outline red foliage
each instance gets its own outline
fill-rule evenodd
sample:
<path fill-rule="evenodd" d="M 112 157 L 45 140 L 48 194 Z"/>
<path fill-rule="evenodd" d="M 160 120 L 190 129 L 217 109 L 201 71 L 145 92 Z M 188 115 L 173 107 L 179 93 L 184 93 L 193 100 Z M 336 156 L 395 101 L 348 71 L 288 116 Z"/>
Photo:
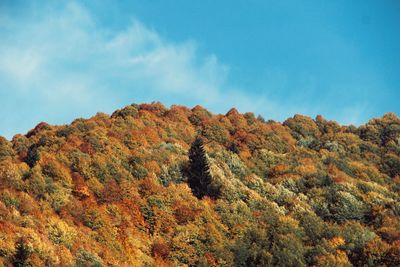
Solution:
<path fill-rule="evenodd" d="M 201 210 L 188 205 L 189 204 L 183 203 L 178 203 L 180 202 L 176 203 L 175 204 L 175 209 L 174 214 L 178 224 L 187 224 L 187 223 L 195 220 L 198 214 L 200 214 Z"/>
<path fill-rule="evenodd" d="M 85 142 L 80 145 L 80 150 L 84 153 L 91 155 L 94 155 L 95 153 L 95 151 L 91 144 L 87 142 Z"/>
<path fill-rule="evenodd" d="M 50 128 L 51 126 L 45 122 L 40 122 L 35 128 L 29 131 L 26 135 L 27 138 L 29 138 L 35 135 L 41 131 L 47 128 Z"/>
<path fill-rule="evenodd" d="M 121 189 L 117 182 L 113 179 L 111 179 L 107 181 L 105 186 L 102 192 L 101 201 L 103 203 L 108 203 L 119 202 L 122 198 Z"/>
<path fill-rule="evenodd" d="M 168 110 L 162 103 L 158 102 L 154 102 L 150 104 L 142 104 L 138 107 L 140 107 L 140 110 L 144 110 L 149 111 L 156 115 L 160 117 L 165 115 Z"/>
<path fill-rule="evenodd" d="M 165 259 L 169 256 L 170 252 L 170 249 L 168 245 L 162 240 L 160 240 L 162 239 L 158 240 L 153 244 L 152 251 L 152 255 L 156 257 L 157 256 L 162 257 L 160 258 Z"/>

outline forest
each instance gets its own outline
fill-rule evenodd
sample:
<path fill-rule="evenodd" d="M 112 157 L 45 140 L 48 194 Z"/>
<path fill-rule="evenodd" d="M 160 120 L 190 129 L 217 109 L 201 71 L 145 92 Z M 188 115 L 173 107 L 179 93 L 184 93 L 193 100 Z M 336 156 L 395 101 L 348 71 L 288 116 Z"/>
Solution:
<path fill-rule="evenodd" d="M 25 134 L 17 134 L 10 140 L 0 137 L 0 266 L 282 266 L 400 266 L 400 119 L 395 113 L 388 113 L 361 126 L 343 126 L 318 116 L 314 119 L 298 114 L 281 123 L 248 113 L 241 114 L 234 108 L 224 115 L 214 114 L 199 106 L 192 108 L 174 105 L 169 108 L 156 102 L 149 104 L 133 104 L 116 111 L 111 116 L 100 112 L 88 119 L 77 118 L 69 125 L 54 126 L 43 122 Z"/>

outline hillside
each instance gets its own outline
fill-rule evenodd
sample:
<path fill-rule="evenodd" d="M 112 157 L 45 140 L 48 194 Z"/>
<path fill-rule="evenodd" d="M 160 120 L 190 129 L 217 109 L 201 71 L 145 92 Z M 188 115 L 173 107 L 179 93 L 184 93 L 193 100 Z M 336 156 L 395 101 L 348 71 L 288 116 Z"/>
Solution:
<path fill-rule="evenodd" d="M 250 113 L 241 114 L 233 108 L 225 115 L 214 115 L 198 105 L 192 109 L 180 106 L 165 107 L 159 103 L 137 105 L 133 104 L 115 112 L 111 116 L 101 113 L 89 119 L 77 119 L 69 125 L 57 126 L 41 123 L 25 135 L 17 135 L 10 141 L 0 137 L 0 266 L 314 266 L 400 266 L 400 119 L 392 112 L 359 127 L 343 126 L 319 116 L 315 119 L 299 115 L 280 123 L 265 120 Z M 197 182 L 204 175 L 204 182 Z"/>

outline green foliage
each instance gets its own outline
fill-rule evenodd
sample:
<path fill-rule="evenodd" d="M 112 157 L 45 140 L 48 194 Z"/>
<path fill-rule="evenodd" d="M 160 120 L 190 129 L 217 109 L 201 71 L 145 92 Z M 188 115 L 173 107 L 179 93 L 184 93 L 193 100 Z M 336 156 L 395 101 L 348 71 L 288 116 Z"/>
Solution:
<path fill-rule="evenodd" d="M 272 266 L 273 258 L 271 251 L 271 244 L 269 240 L 267 232 L 257 228 L 255 229 L 249 229 L 245 234 L 243 239 L 237 241 L 233 248 L 233 252 L 235 256 L 235 266 Z"/>
<path fill-rule="evenodd" d="M 147 205 L 143 206 L 142 206 L 140 210 L 142 215 L 143 216 L 145 220 L 148 225 L 148 230 L 149 228 L 150 233 L 153 233 L 154 232 L 155 220 L 156 220 L 155 215 L 152 208 Z"/>
<path fill-rule="evenodd" d="M 101 267 L 103 266 L 101 258 L 95 253 L 81 249 L 78 252 L 75 259 L 75 264 L 76 266 L 95 267 Z"/>
<path fill-rule="evenodd" d="M 40 160 L 40 155 L 39 146 L 35 144 L 34 144 L 29 147 L 26 158 L 26 163 L 31 167 L 33 167 L 36 163 L 36 162 Z"/>
<path fill-rule="evenodd" d="M 208 124 L 207 124 L 203 130 L 202 133 L 203 136 L 210 140 L 218 142 L 223 144 L 227 142 L 229 137 L 229 134 L 226 129 L 224 129 L 221 125 L 216 122 L 212 122 Z"/>
<path fill-rule="evenodd" d="M 133 117 L 137 117 L 138 115 L 138 105 L 134 104 L 131 105 L 126 107 L 122 109 L 118 110 L 113 113 L 111 117 L 114 118 L 120 117 L 125 118 L 129 116 Z"/>
<path fill-rule="evenodd" d="M 117 111 L 111 116 L 99 113 L 88 119 L 78 119 L 69 125 L 53 127 L 43 122 L 25 135 L 16 135 L 11 142 L 0 137 L 0 266 L 281 266 L 398 266 L 400 252 L 400 169 L 400 119 L 394 114 L 387 114 L 359 127 L 343 126 L 318 116 L 315 120 L 298 114 L 282 123 L 257 118 L 251 113 L 241 114 L 233 108 L 225 115 L 214 115 L 200 106 L 190 109 L 174 105 L 169 109 L 159 103 L 137 105 L 133 104 Z"/>
<path fill-rule="evenodd" d="M 311 212 L 305 211 L 299 213 L 296 217 L 300 221 L 300 225 L 304 230 L 305 231 L 305 235 L 309 242 L 312 244 L 318 243 L 318 239 L 319 240 L 325 236 L 325 232 L 324 231 L 326 226 L 325 225 L 322 219 L 315 214 Z"/>
<path fill-rule="evenodd" d="M 384 172 L 388 174 L 390 177 L 400 176 L 400 156 L 393 154 L 386 154 L 383 158 L 383 164 L 382 168 Z"/>
<path fill-rule="evenodd" d="M 268 150 L 266 149 L 260 149 L 262 150 L 257 150 L 254 154 L 255 159 L 254 160 L 257 167 L 257 172 L 261 177 L 265 177 L 265 178 L 269 177 L 272 173 L 272 170 L 274 166 L 285 163 L 285 157 L 283 154 L 279 154 Z"/>
<path fill-rule="evenodd" d="M 297 114 L 292 118 L 287 119 L 284 123 L 284 125 L 289 127 L 292 131 L 293 134 L 296 139 L 300 140 L 302 136 L 304 138 L 311 137 L 318 137 L 320 134 L 319 129 L 317 125 L 311 118 Z"/>
<path fill-rule="evenodd" d="M 43 198 L 46 192 L 46 187 L 47 187 L 45 178 L 43 175 L 39 166 L 37 166 L 28 171 L 30 172 L 26 174 L 26 178 L 25 182 L 26 186 L 26 191 L 35 197 L 39 198 Z"/>
<path fill-rule="evenodd" d="M 0 200 L 3 202 L 5 206 L 9 208 L 13 207 L 17 209 L 19 208 L 20 204 L 20 200 L 14 196 L 9 192 L 7 191 L 3 191 L 0 196 Z"/>
<path fill-rule="evenodd" d="M 228 154 L 225 160 L 232 173 L 238 177 L 239 179 L 243 179 L 248 173 L 248 171 L 246 167 L 239 157 L 235 154 Z"/>
<path fill-rule="evenodd" d="M 76 236 L 76 233 L 74 229 L 64 222 L 53 219 L 46 225 L 46 227 L 49 239 L 55 243 L 56 244 L 61 244 L 67 247 L 67 248 L 71 248 L 73 243 Z"/>
<path fill-rule="evenodd" d="M 86 211 L 83 217 L 83 221 L 84 225 L 92 229 L 92 230 L 96 230 L 102 228 L 104 225 L 105 224 L 101 214 L 98 210 L 94 209 L 90 209 Z"/>
<path fill-rule="evenodd" d="M 182 171 L 183 166 L 182 168 L 181 164 L 176 164 L 169 167 L 165 165 L 162 166 L 162 171 L 159 177 L 159 179 L 162 185 L 167 186 L 172 182 L 173 183 L 181 183 L 186 181 L 186 179 Z"/>
<path fill-rule="evenodd" d="M 133 177 L 137 179 L 141 179 L 145 178 L 148 174 L 148 170 L 142 165 L 143 163 L 142 159 L 137 157 L 131 157 L 129 160 L 129 168 L 131 173 Z"/>
<path fill-rule="evenodd" d="M 206 195 L 212 197 L 218 197 L 220 189 L 214 182 L 213 184 L 213 178 L 210 172 L 209 164 L 206 153 L 203 146 L 203 140 L 200 138 L 196 138 L 191 147 L 189 151 L 189 156 L 188 183 L 191 188 L 193 193 L 196 197 L 201 198 Z"/>
<path fill-rule="evenodd" d="M 4 138 L 0 136 L 0 161 L 1 161 L 8 158 L 12 158 L 15 154 L 15 153 L 12 147 L 12 143 L 11 143 Z"/>
<path fill-rule="evenodd" d="M 354 219 L 357 220 L 361 220 L 365 214 L 366 208 L 363 203 L 363 202 L 359 200 L 350 193 L 349 192 L 337 191 L 331 196 L 332 200 L 331 204 L 329 207 L 331 215 L 336 222 L 341 223 L 345 222 L 345 221 Z"/>
<path fill-rule="evenodd" d="M 17 243 L 16 246 L 16 252 L 13 258 L 13 266 L 18 267 L 23 267 L 34 266 L 29 260 L 30 255 L 34 252 L 32 245 L 28 240 L 24 238 L 20 238 Z"/>
<path fill-rule="evenodd" d="M 75 128 L 71 126 L 64 126 L 63 128 L 57 131 L 56 135 L 59 137 L 64 137 L 66 138 L 72 134 L 76 132 L 76 128 Z"/>

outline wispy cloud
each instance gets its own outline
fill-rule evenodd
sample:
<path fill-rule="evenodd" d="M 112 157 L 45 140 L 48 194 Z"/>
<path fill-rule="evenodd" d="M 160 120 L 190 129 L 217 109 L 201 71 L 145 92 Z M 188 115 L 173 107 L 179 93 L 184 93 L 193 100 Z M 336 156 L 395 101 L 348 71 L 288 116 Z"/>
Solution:
<path fill-rule="evenodd" d="M 45 120 L 51 123 L 66 123 L 78 116 L 89 116 L 98 111 L 111 112 L 117 108 L 132 102 L 147 102 L 157 100 L 167 104 L 203 105 L 215 112 L 226 112 L 232 105 L 243 111 L 252 111 L 276 119 L 285 118 L 297 112 L 314 113 L 309 107 L 293 106 L 291 102 L 274 101 L 274 91 L 287 89 L 289 78 L 285 72 L 271 72 L 265 82 L 264 96 L 257 96 L 242 88 L 236 88 L 231 84 L 229 66 L 222 63 L 215 54 L 204 55 L 199 52 L 198 45 L 195 40 L 176 42 L 167 39 L 134 17 L 123 29 L 110 29 L 100 24 L 93 13 L 79 2 L 69 1 L 43 4 L 36 2 L 24 16 L 10 16 L 5 12 L 0 12 L 0 95 L 8 98 L 0 109 L 0 115 L 7 118 L 0 126 L 0 134 L 9 137 L 18 132 L 25 132 L 41 120 Z"/>
<path fill-rule="evenodd" d="M 50 6 L 41 10 L 34 10 L 30 13 L 39 13 L 34 19 L 29 17 L 22 19 L 1 14 L 2 25 L 0 30 L 3 37 L 0 46 L 0 79 L 2 83 L 0 90 L 8 93 L 11 101 L 20 106 L 13 110 L 13 116 L 20 126 L 15 130 L 24 131 L 36 124 L 39 116 L 53 123 L 62 123 L 72 119 L 80 114 L 84 116 L 100 111 L 110 112 L 114 109 L 130 102 L 160 100 L 169 104 L 175 103 L 202 104 L 220 113 L 234 104 L 244 109 L 251 109 L 258 102 L 237 90 L 232 89 L 228 82 L 229 67 L 219 62 L 217 56 L 212 54 L 204 56 L 199 55 L 196 42 L 192 39 L 182 43 L 177 43 L 164 39 L 154 30 L 147 27 L 137 19 L 133 19 L 126 29 L 116 32 L 97 25 L 92 13 L 77 2 L 69 2 L 61 6 Z M 9 137 L 15 133 L 12 126 L 2 124 L 1 133 Z M 11 113 L 9 105 L 2 107 L 1 114 Z"/>

